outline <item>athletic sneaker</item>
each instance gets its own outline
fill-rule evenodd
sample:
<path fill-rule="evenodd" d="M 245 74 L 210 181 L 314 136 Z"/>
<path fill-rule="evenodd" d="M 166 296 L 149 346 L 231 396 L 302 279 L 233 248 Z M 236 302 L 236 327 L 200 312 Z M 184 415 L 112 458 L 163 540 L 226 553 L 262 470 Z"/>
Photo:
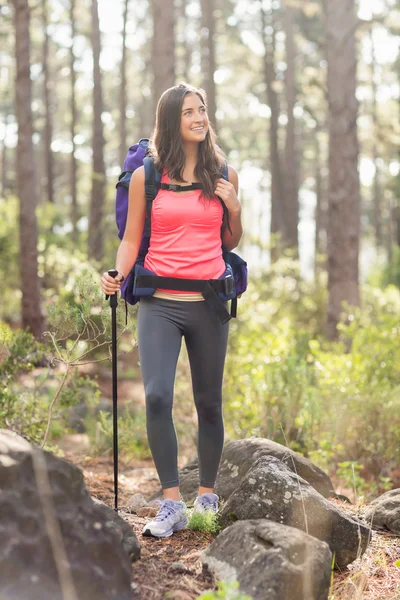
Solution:
<path fill-rule="evenodd" d="M 210 510 L 216 514 L 218 511 L 218 502 L 219 498 L 216 494 L 212 493 L 205 493 L 197 497 L 194 504 L 193 513 L 204 513 L 209 510 Z"/>
<path fill-rule="evenodd" d="M 156 501 L 160 506 L 159 512 L 153 520 L 144 526 L 142 533 L 143 536 L 164 537 L 169 537 L 175 532 L 185 528 L 188 522 L 186 511 L 186 504 L 182 501 L 175 501 L 168 499 L 161 501 Z"/>

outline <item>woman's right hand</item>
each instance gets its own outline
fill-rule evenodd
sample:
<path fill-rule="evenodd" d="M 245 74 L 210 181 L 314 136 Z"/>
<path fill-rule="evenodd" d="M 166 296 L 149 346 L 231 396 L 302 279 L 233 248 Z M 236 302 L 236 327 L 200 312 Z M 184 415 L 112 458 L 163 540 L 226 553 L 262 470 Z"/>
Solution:
<path fill-rule="evenodd" d="M 112 295 L 120 291 L 121 285 L 123 278 L 122 274 L 118 273 L 118 275 L 114 278 L 109 275 L 108 272 L 104 272 L 101 278 L 101 285 L 103 292 L 107 295 Z"/>

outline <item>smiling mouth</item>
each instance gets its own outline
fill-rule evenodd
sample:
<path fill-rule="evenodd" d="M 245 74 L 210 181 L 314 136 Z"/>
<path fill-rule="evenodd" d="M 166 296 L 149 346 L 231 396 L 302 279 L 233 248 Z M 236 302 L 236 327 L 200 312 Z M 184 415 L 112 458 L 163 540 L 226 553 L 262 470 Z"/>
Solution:
<path fill-rule="evenodd" d="M 200 127 L 193 128 L 190 130 L 195 131 L 203 131 L 205 129 L 204 126 L 202 126 Z"/>

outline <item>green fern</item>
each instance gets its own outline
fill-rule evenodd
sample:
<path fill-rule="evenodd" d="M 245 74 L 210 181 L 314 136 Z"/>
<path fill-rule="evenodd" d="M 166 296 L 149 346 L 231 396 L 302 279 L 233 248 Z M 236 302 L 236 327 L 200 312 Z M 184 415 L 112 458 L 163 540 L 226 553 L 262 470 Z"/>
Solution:
<path fill-rule="evenodd" d="M 239 586 L 238 582 L 228 582 L 220 581 L 217 583 L 218 589 L 216 590 L 208 590 L 196 598 L 196 600 L 253 600 L 251 596 L 244 594 L 239 591 Z"/>

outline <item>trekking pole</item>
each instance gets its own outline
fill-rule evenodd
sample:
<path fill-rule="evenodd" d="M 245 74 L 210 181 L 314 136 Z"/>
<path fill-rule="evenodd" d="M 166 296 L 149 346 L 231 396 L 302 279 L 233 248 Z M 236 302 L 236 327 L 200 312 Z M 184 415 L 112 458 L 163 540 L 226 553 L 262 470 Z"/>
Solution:
<path fill-rule="evenodd" d="M 106 295 L 106 300 L 110 299 L 110 304 L 112 315 L 112 381 L 113 403 L 113 452 L 114 474 L 114 510 L 118 512 L 118 439 L 117 402 L 118 398 L 117 389 L 117 318 L 118 294 L 115 293 L 110 296 Z M 118 275 L 118 271 L 113 269 L 108 271 L 109 275 L 114 278 Z"/>

